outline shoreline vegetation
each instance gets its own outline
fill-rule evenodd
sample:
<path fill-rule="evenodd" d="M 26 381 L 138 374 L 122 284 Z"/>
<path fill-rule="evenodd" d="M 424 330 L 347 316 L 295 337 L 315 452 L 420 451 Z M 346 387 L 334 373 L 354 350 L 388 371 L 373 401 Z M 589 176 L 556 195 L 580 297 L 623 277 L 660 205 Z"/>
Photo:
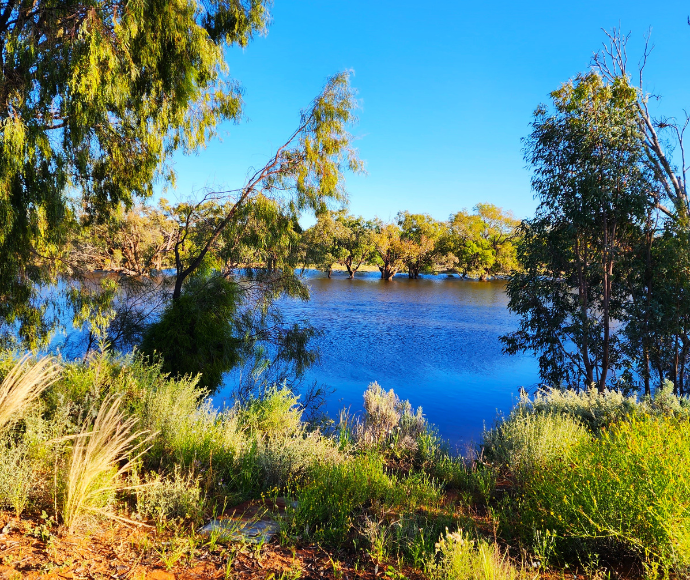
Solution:
<path fill-rule="evenodd" d="M 201 573 L 210 578 L 404 578 L 513 580 L 541 577 L 652 578 L 686 574 L 690 567 L 690 444 L 686 436 L 690 418 L 690 402 L 665 385 L 653 398 L 630 396 L 614 391 L 541 391 L 532 398 L 524 395 L 512 411 L 484 433 L 480 444 L 465 457 L 453 455 L 418 408 L 373 384 L 366 389 L 362 416 L 341 415 L 339 422 L 306 421 L 298 398 L 287 388 L 275 387 L 262 397 L 220 412 L 212 408 L 196 378 L 173 379 L 139 355 L 120 357 L 101 351 L 78 363 L 2 356 L 0 443 L 0 573 L 8 577 L 72 574 L 88 577 L 191 578 Z M 212 518 L 228 518 L 236 511 L 277 522 L 277 536 L 270 542 L 250 543 L 220 534 L 202 535 L 199 528 Z M 83 545 L 89 556 L 66 550 L 73 542 Z M 84 569 L 94 557 L 97 564 L 90 573 Z"/>
<path fill-rule="evenodd" d="M 234 185 L 211 185 L 179 203 L 148 203 L 155 191 L 175 189 L 175 155 L 200 153 L 227 122 L 245 119 L 242 88 L 225 59 L 267 31 L 270 0 L 198 0 L 135 2 L 7 0 L 0 16 L 0 217 L 0 576 L 7 578 L 229 579 L 547 580 L 684 578 L 690 575 L 690 344 L 690 203 L 684 137 L 690 118 L 656 109 L 663 104 L 642 79 L 652 47 L 646 39 L 637 71 L 630 70 L 626 33 L 605 30 L 605 43 L 583 72 L 564 83 L 536 108 L 522 148 L 538 206 L 533 217 L 521 221 L 495 204 L 481 203 L 440 220 L 402 210 L 390 222 L 349 214 L 345 176 L 365 171 L 351 130 L 359 104 L 350 69 L 335 74 L 299 113 L 277 147 Z M 327 273 L 343 267 L 350 278 L 375 267 L 383 280 L 451 270 L 479 279 L 507 275 L 508 310 L 518 318 L 517 330 L 500 337 L 505 354 L 532 353 L 538 357 L 540 379 L 549 389 L 523 399 L 464 457 L 454 455 L 420 410 L 373 382 L 364 393 L 364 414 L 331 422 L 312 413 L 323 393 L 317 386 L 297 397 L 299 381 L 320 356 L 313 343 L 319 329 L 283 318 L 280 298 L 309 299 L 309 291 L 298 271 L 308 263 Z M 200 526 L 216 518 L 234 526 L 239 513 L 271 525 L 277 536 L 250 542 L 216 531 L 202 536 Z M 81 332 L 77 360 L 32 359 L 15 353 L 41 351 L 69 319 Z M 208 397 L 230 369 L 246 368 L 230 409 L 214 410 Z M 416 196 L 452 195 L 452 190 L 426 183 Z M 317 222 L 305 231 L 299 221 L 307 213 Z M 120 276 L 93 276 L 102 270 L 119 270 Z"/>

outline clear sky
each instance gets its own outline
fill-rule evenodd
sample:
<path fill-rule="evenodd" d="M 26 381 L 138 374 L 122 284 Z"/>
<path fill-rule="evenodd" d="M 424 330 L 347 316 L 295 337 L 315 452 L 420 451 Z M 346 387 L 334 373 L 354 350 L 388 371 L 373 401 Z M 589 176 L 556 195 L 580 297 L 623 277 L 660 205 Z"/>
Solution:
<path fill-rule="evenodd" d="M 485 201 L 513 210 L 518 217 L 529 217 L 536 207 L 522 155 L 520 139 L 528 134 L 531 115 L 537 105 L 548 100 L 549 92 L 588 67 L 592 55 L 606 38 L 601 30 L 619 26 L 630 33 L 630 63 L 635 65 L 643 47 L 645 34 L 651 26 L 654 49 L 646 70 L 646 82 L 653 91 L 663 97 L 655 107 L 666 116 L 682 115 L 683 108 L 690 110 L 690 2 L 672 0 L 618 0 L 466 2 L 447 0 L 426 3 L 398 0 L 275 0 L 268 35 L 256 38 L 246 49 L 229 49 L 227 56 L 231 77 L 239 81 L 245 90 L 245 119 L 238 125 L 222 125 L 221 138 L 193 157 L 176 156 L 177 190 L 165 195 L 172 200 L 185 199 L 205 185 L 240 187 L 250 167 L 260 167 L 297 126 L 299 113 L 319 91 L 327 77 L 344 69 L 352 69 L 360 100 L 359 121 L 353 128 L 360 154 L 366 164 L 367 176 L 347 176 L 351 213 L 389 219 L 402 209 L 446 220 L 450 213 Z"/>

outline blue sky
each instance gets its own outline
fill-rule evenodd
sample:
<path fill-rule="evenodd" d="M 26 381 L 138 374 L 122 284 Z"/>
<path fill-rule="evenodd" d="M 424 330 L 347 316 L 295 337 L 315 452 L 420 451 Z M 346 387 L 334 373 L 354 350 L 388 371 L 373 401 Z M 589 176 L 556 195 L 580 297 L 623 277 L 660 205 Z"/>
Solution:
<path fill-rule="evenodd" d="M 654 49 L 646 70 L 648 88 L 663 97 L 654 107 L 667 116 L 682 115 L 683 108 L 690 110 L 690 3 L 678 1 L 480 2 L 437 1 L 429 4 L 402 0 L 275 0 L 268 35 L 256 38 L 246 49 L 229 49 L 227 56 L 231 77 L 239 81 L 245 90 L 245 118 L 240 125 L 226 124 L 220 128 L 221 137 L 194 157 L 176 156 L 177 188 L 164 194 L 171 200 L 186 199 L 203 186 L 241 187 L 249 168 L 261 166 L 297 125 L 299 113 L 319 91 L 327 77 L 346 68 L 354 70 L 353 84 L 360 94 L 359 123 L 353 127 L 360 155 L 366 164 L 367 176 L 347 176 L 351 213 L 390 219 L 400 210 L 429 213 L 437 219 L 484 201 L 513 210 L 518 217 L 529 217 L 536 207 L 522 155 L 520 139 L 528 134 L 531 115 L 538 103 L 547 102 L 549 92 L 588 67 L 591 57 L 605 39 L 601 29 L 617 26 L 632 33 L 629 45 L 631 64 L 635 64 L 642 50 L 645 34 L 651 26 Z"/>

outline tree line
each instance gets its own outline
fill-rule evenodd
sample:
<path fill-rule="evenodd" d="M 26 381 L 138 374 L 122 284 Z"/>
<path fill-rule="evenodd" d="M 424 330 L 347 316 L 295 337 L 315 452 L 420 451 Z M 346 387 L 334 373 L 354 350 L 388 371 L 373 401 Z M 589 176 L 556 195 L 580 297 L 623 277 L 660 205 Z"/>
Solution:
<path fill-rule="evenodd" d="M 426 214 L 413 214 L 407 211 L 399 212 L 391 224 L 377 218 L 370 220 L 349 214 L 347 209 L 319 211 L 315 224 L 304 231 L 299 224 L 299 215 L 261 194 L 246 204 L 233 221 L 208 245 L 207 266 L 215 268 L 226 277 L 252 269 L 263 269 L 269 271 L 314 267 L 331 275 L 336 264 L 345 269 L 351 279 L 365 265 L 378 267 L 383 279 L 388 280 L 403 271 L 410 278 L 451 270 L 467 277 L 483 279 L 498 275 L 507 275 L 517 267 L 517 232 L 520 222 L 510 212 L 488 203 L 479 203 L 471 213 L 463 210 L 451 215 L 448 221 L 439 221 Z M 149 276 L 176 269 L 177 254 L 198 252 L 212 234 L 212 216 L 220 216 L 227 212 L 216 200 L 208 200 L 196 210 L 199 215 L 189 219 L 189 203 L 172 204 L 162 199 L 158 206 L 138 205 L 127 210 L 122 206 L 103 223 L 90 225 L 84 218 L 70 239 L 70 260 L 80 263 L 82 270 L 98 270 L 116 272 L 129 276 Z"/>
<path fill-rule="evenodd" d="M 552 103 L 537 108 L 524 148 L 539 206 L 535 217 L 518 224 L 510 214 L 487 203 L 439 222 L 425 215 L 401 212 L 391 224 L 327 210 L 345 203 L 344 174 L 362 169 L 349 132 L 357 102 L 347 72 L 334 75 L 300 114 L 294 130 L 266 162 L 233 190 L 210 190 L 192 201 L 146 206 L 155 182 L 174 183 L 171 154 L 196 152 L 212 138 L 220 121 L 242 119 L 242 90 L 227 74 L 227 48 L 246 45 L 269 25 L 268 1 L 182 0 L 173 11 L 165 0 L 117 3 L 98 0 L 11 2 L 0 5 L 0 332 L 2 343 L 37 348 L 46 344 L 68 307 L 76 324 L 86 326 L 92 339 L 141 345 L 149 354 L 164 352 L 167 372 L 204 372 L 212 386 L 223 371 L 241 358 L 254 357 L 258 369 L 269 359 L 289 361 L 296 374 L 317 356 L 306 347 L 315 330 L 287 325 L 273 306 L 278 296 L 308 297 L 307 289 L 296 273 L 308 263 L 329 271 L 338 263 L 354 277 L 363 264 L 376 265 L 386 280 L 403 271 L 409 276 L 451 269 L 477 278 L 512 272 L 507 288 L 511 310 L 519 315 L 519 329 L 503 338 L 507 353 L 536 352 L 543 382 L 551 387 L 643 388 L 646 393 L 670 380 L 679 394 L 687 391 L 690 346 L 688 166 L 683 141 L 689 118 L 654 117 L 649 108 L 653 98 L 641 83 L 649 51 L 645 48 L 639 72 L 628 70 L 626 37 L 615 31 L 587 71 L 551 93 Z M 298 219 L 305 210 L 315 212 L 317 224 L 303 232 Z M 93 269 L 117 269 L 122 276 L 93 279 Z M 45 290 L 58 283 L 64 291 L 58 300 Z M 240 284 L 232 274 L 244 267 L 246 275 Z M 173 275 L 159 278 L 152 273 L 170 269 Z"/>

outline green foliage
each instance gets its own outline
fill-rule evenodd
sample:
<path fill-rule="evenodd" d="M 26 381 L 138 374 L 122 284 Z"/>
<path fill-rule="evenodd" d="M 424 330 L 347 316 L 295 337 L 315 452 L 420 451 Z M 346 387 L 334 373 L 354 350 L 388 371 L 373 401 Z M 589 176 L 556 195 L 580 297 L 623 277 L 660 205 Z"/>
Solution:
<path fill-rule="evenodd" d="M 412 511 L 420 505 L 431 506 L 440 500 L 439 488 L 428 477 L 421 475 L 402 478 L 387 474 L 382 459 L 374 454 L 366 454 L 337 464 L 318 466 L 310 473 L 310 481 L 303 487 L 298 495 L 298 506 L 288 521 L 291 531 L 328 545 L 340 546 L 353 537 L 357 519 L 365 514 L 365 508 L 370 505 L 377 506 L 383 511 L 395 509 Z"/>
<path fill-rule="evenodd" d="M 397 223 L 401 230 L 401 239 L 407 241 L 407 254 L 405 259 L 408 270 L 409 278 L 418 278 L 421 271 L 433 271 L 436 265 L 443 263 L 446 267 L 452 266 L 455 261 L 448 256 L 441 256 L 438 250 L 438 243 L 445 230 L 444 224 L 435 220 L 427 214 L 414 214 L 404 211 L 397 214 Z"/>
<path fill-rule="evenodd" d="M 302 244 L 304 248 L 303 263 L 314 265 L 330 274 L 332 268 L 335 263 L 342 265 L 347 269 L 349 275 L 352 279 L 363 263 L 368 262 L 374 250 L 372 239 L 372 224 L 361 217 L 357 217 L 347 214 L 345 210 L 336 212 L 324 211 L 317 216 L 317 223 L 305 232 L 302 238 Z"/>
<path fill-rule="evenodd" d="M 220 385 L 222 374 L 233 367 L 240 359 L 239 349 L 240 341 L 235 335 L 233 321 L 239 299 L 239 291 L 237 284 L 217 275 L 194 278 L 186 285 L 180 298 L 169 303 L 161 315 L 160 320 L 149 327 L 144 335 L 141 347 L 142 352 L 151 356 L 160 355 L 163 359 L 163 370 L 177 376 L 200 374 L 199 384 L 204 388 L 215 389 Z"/>
<path fill-rule="evenodd" d="M 129 2 L 125 7 L 97 0 L 41 0 L 30 5 L 14 0 L 4 4 L 0 36 L 0 50 L 4 66 L 0 81 L 2 131 L 0 135 L 0 254 L 0 316 L 7 323 L 19 322 L 21 337 L 33 345 L 46 338 L 47 326 L 34 286 L 46 280 L 62 251 L 61 245 L 73 219 L 67 193 L 75 190 L 89 216 L 104 218 L 119 201 L 130 203 L 134 195 L 150 196 L 155 178 L 172 179 L 172 169 L 165 164 L 175 150 L 195 151 L 209 139 L 219 121 L 241 117 L 241 93 L 235 82 L 225 80 L 224 48 L 235 43 L 244 46 L 254 33 L 264 30 L 268 16 L 265 2 L 166 0 Z"/>
<path fill-rule="evenodd" d="M 467 276 L 485 278 L 490 275 L 506 274 L 518 268 L 515 252 L 519 222 L 510 212 L 488 203 L 481 203 L 474 207 L 474 213 L 471 214 L 464 210 L 450 216 L 448 229 L 440 241 L 440 248 L 455 257 L 457 264 L 457 269 Z"/>
<path fill-rule="evenodd" d="M 688 421 L 664 417 L 641 416 L 617 424 L 598 439 L 586 439 L 572 449 L 567 457 L 556 458 L 532 471 L 526 479 L 524 503 L 521 512 L 521 525 L 553 530 L 566 541 L 585 540 L 592 544 L 604 541 L 613 542 L 637 553 L 641 558 L 657 561 L 667 570 L 685 571 L 690 563 L 690 488 L 690 445 L 686 437 Z"/>
<path fill-rule="evenodd" d="M 374 221 L 374 232 L 372 238 L 374 249 L 376 253 L 376 262 L 381 273 L 381 277 L 386 280 L 390 280 L 401 270 L 405 267 L 406 259 L 410 252 L 410 242 L 402 239 L 400 228 L 395 224 L 385 224 L 379 220 Z"/>
<path fill-rule="evenodd" d="M 525 156 L 533 171 L 532 186 L 540 202 L 535 218 L 523 224 L 518 254 L 524 272 L 514 274 L 508 284 L 509 308 L 521 318 L 518 330 L 502 338 L 508 353 L 530 351 L 539 355 L 540 373 L 544 382 L 553 387 L 589 388 L 595 381 L 600 392 L 616 383 L 614 369 L 623 356 L 619 331 L 611 322 L 625 319 L 625 309 L 630 293 L 628 255 L 644 234 L 649 192 L 656 187 L 644 164 L 645 153 L 635 109 L 636 91 L 622 78 L 608 84 L 592 73 L 579 76 L 552 93 L 554 112 L 541 105 L 535 112 L 531 135 L 526 141 Z"/>

